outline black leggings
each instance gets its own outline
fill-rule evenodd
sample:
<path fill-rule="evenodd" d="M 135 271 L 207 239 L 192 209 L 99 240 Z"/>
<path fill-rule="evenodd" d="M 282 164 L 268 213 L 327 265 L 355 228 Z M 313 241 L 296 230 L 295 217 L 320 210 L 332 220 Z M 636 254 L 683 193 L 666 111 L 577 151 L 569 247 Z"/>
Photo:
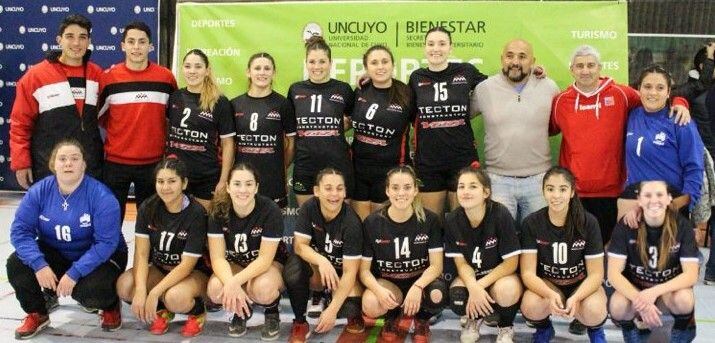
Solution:
<path fill-rule="evenodd" d="M 121 273 L 125 270 L 127 262 L 127 251 L 116 251 L 109 260 L 97 267 L 94 271 L 78 280 L 72 292 L 72 298 L 85 307 L 101 309 L 110 309 L 115 306 L 118 300 L 116 288 L 116 281 Z M 18 300 L 25 313 L 37 313 L 46 314 L 45 301 L 34 270 L 22 262 L 14 251 L 8 259 L 6 267 L 9 281 L 15 291 Z M 40 250 L 49 266 L 58 278 L 59 280 L 72 265 L 72 261 L 65 259 L 57 250 L 40 244 Z"/>

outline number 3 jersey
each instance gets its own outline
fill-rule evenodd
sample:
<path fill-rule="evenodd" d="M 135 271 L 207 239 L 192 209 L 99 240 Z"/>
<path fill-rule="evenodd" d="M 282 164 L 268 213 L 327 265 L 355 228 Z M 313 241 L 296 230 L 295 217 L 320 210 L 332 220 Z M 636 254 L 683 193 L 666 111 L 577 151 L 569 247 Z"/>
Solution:
<path fill-rule="evenodd" d="M 173 93 L 169 99 L 169 108 L 167 112 L 169 122 L 166 155 L 175 155 L 187 165 L 190 178 L 217 178 L 220 173 L 219 146 L 219 138 L 226 138 L 235 136 L 235 127 L 231 105 L 226 97 L 220 96 L 212 111 L 208 112 L 203 110 L 199 107 L 199 94 L 189 92 L 185 87 Z"/>
<path fill-rule="evenodd" d="M 443 252 L 442 229 L 436 215 L 428 210 L 425 210 L 426 220 L 420 223 L 414 213 L 406 222 L 398 223 L 389 218 L 386 206 L 384 209 L 374 212 L 365 219 L 364 226 L 364 237 L 363 260 L 372 261 L 371 268 L 376 277 L 395 280 L 418 278 L 429 266 L 429 252 Z"/>
<path fill-rule="evenodd" d="M 310 247 L 329 260 L 338 273 L 342 272 L 343 259 L 360 259 L 362 251 L 362 243 L 363 239 L 362 226 L 359 217 L 347 204 L 343 203 L 342 208 L 338 215 L 330 221 L 325 220 L 321 211 L 318 198 L 313 197 L 301 206 L 294 233 L 296 236 L 310 239 Z"/>
<path fill-rule="evenodd" d="M 688 219 L 678 214 L 677 223 L 677 234 L 673 245 L 669 247 L 668 258 L 663 270 L 658 270 L 659 252 L 663 228 L 646 226 L 647 255 L 648 259 L 645 266 L 642 261 L 638 244 L 638 229 L 631 229 L 622 222 L 618 223 L 614 229 L 608 250 L 609 258 L 626 259 L 626 264 L 623 273 L 627 280 L 639 289 L 643 289 L 667 282 L 682 273 L 682 262 L 691 262 L 698 263 L 698 251 L 692 225 Z"/>
<path fill-rule="evenodd" d="M 205 209 L 197 202 L 184 195 L 181 212 L 177 213 L 168 212 L 162 201 L 157 207 L 156 222 L 152 223 L 146 206 L 150 201 L 145 201 L 139 209 L 136 223 L 135 236 L 150 239 L 150 263 L 164 270 L 170 269 L 180 264 L 183 255 L 199 258 L 195 270 L 204 265 L 202 258 L 206 251 L 206 227 L 207 215 Z M 156 200 L 161 202 L 160 198 Z"/>
<path fill-rule="evenodd" d="M 506 207 L 497 202 L 488 202 L 483 220 L 476 228 L 472 227 L 463 207 L 459 207 L 447 215 L 445 221 L 445 256 L 453 258 L 458 256 L 464 258 L 474 270 L 476 278 L 478 279 L 488 274 L 506 259 L 521 254 L 519 241 L 511 214 Z"/>
<path fill-rule="evenodd" d="M 243 218 L 239 218 L 233 209 L 229 209 L 229 214 L 227 219 L 222 218 L 210 217 L 208 223 L 208 238 L 220 238 L 225 240 L 226 248 L 226 260 L 244 267 L 254 261 L 259 255 L 261 241 L 278 242 L 278 246 L 274 260 L 284 264 L 287 259 L 287 250 L 285 244 L 282 240 L 283 236 L 283 219 L 281 209 L 270 199 L 264 196 L 256 195 L 255 200 L 255 207 L 249 215 Z"/>
<path fill-rule="evenodd" d="M 548 216 L 548 207 L 544 207 L 524 219 L 521 234 L 522 254 L 537 254 L 537 276 L 547 280 L 557 286 L 572 285 L 585 279 L 587 275 L 585 260 L 603 257 L 604 253 L 601 235 L 597 220 L 589 213 L 585 213 L 585 226 L 581 228 L 584 236 L 580 236 L 575 231 L 573 238 L 569 241 L 564 227 L 558 227 L 552 224 Z"/>

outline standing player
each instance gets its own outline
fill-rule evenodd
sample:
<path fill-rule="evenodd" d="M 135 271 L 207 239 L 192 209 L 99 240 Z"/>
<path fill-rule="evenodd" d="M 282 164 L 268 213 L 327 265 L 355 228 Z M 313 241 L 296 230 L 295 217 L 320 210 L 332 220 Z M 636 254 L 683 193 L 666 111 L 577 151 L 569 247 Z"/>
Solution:
<path fill-rule="evenodd" d="M 344 132 L 346 120 L 345 116 L 351 113 L 354 100 L 353 91 L 347 83 L 330 78 L 331 60 L 331 49 L 321 36 L 313 36 L 306 42 L 306 68 L 308 72 L 308 80 L 295 83 L 289 88 L 288 98 L 294 109 L 297 125 L 296 153 L 293 174 L 293 188 L 299 205 L 305 203 L 312 195 L 315 178 L 319 171 L 327 167 L 335 168 L 344 174 L 347 198 L 351 198 L 353 186 L 353 172 L 349 154 L 349 147 L 345 139 Z"/>
<path fill-rule="evenodd" d="M 440 313 L 446 303 L 446 285 L 440 278 L 443 267 L 443 247 L 440 221 L 434 213 L 423 208 L 418 197 L 417 178 L 411 166 L 395 167 L 387 173 L 386 192 L 389 199 L 388 205 L 367 217 L 364 223 L 364 245 L 362 262 L 360 266 L 360 280 L 366 287 L 362 300 L 362 309 L 366 316 L 376 318 L 385 315 L 385 322 L 379 338 L 386 341 L 394 341 L 406 334 L 412 323 L 412 316 L 416 316 L 413 342 L 430 342 L 429 319 L 434 315 Z M 403 319 L 397 319 L 402 313 Z"/>
<path fill-rule="evenodd" d="M 229 327 L 229 336 L 236 337 L 243 336 L 247 331 L 246 322 L 252 313 L 250 304 L 254 302 L 265 307 L 265 322 L 261 334 L 262 340 L 273 340 L 278 338 L 280 321 L 279 314 L 280 291 L 284 288 L 281 273 L 287 258 L 286 247 L 282 240 L 283 234 L 283 219 L 280 208 L 271 199 L 257 194 L 259 187 L 258 173 L 251 165 L 240 163 L 232 168 L 226 188 L 219 191 L 212 202 L 211 213 L 208 224 L 208 243 L 212 268 L 214 273 L 208 281 L 207 294 L 211 301 L 217 304 L 223 304 L 224 309 L 234 314 Z"/>
<path fill-rule="evenodd" d="M 521 281 L 516 273 L 520 251 L 519 242 L 511 215 L 507 208 L 491 199 L 491 184 L 488 176 L 483 170 L 467 167 L 460 171 L 457 183 L 457 196 L 460 206 L 445 217 L 445 256 L 453 258 L 457 269 L 458 275 L 452 283 L 449 291 L 452 311 L 461 316 L 467 315 L 469 319 L 461 334 L 461 343 L 479 341 L 479 328 L 482 322 L 482 318 L 492 313 L 497 313 L 499 331 L 496 342 L 501 343 L 513 342 L 513 323 L 522 293 Z"/>
<path fill-rule="evenodd" d="M 360 219 L 344 201 L 346 196 L 345 178 L 340 171 L 327 167 L 317 174 L 314 189 L 315 196 L 309 199 L 301 206 L 294 234 L 294 255 L 290 256 L 283 273 L 295 318 L 293 322 L 289 343 L 304 343 L 309 335 L 309 326 L 305 319 L 306 307 L 309 297 L 309 289 L 316 293 L 322 293 L 325 288 L 332 296 L 332 300 L 324 311 L 315 313 L 320 316 L 314 332 L 323 333 L 333 328 L 337 317 L 348 317 L 348 325 L 345 330 L 351 333 L 360 333 L 364 331 L 364 324 L 360 308 L 361 285 L 357 280 L 363 240 Z M 313 299 L 318 297 L 313 293 Z"/>
<path fill-rule="evenodd" d="M 185 163 L 189 171 L 189 182 L 186 192 L 194 196 L 199 203 L 208 208 L 214 193 L 226 185 L 229 172 L 233 164 L 235 145 L 234 147 L 235 126 L 230 102 L 220 91 L 212 75 L 207 55 L 199 49 L 192 49 L 183 58 L 183 72 L 187 86 L 173 93 L 169 99 L 169 129 L 167 143 L 167 156 L 175 155 Z"/>
<path fill-rule="evenodd" d="M 613 238 L 609 246 L 608 279 L 615 289 L 610 301 L 610 312 L 613 319 L 620 321 L 624 340 L 628 342 L 647 342 L 650 330 L 639 330 L 634 324 L 634 320 L 637 315 L 648 329 L 661 326 L 661 311 L 666 310 L 672 314 L 674 319 L 670 342 L 691 342 L 695 338 L 696 330 L 694 315 L 694 300 L 693 286 L 698 280 L 698 252 L 691 222 L 669 206 L 673 199 L 664 181 L 643 181 L 638 188 L 638 203 L 643 213 L 643 219 L 636 230 L 630 228 L 622 222 L 617 225 L 613 233 Z"/>
<path fill-rule="evenodd" d="M 591 342 L 606 342 L 602 326 L 606 319 L 606 295 L 602 285 L 604 272 L 603 259 L 603 247 L 597 221 L 592 215 L 584 211 L 575 192 L 575 180 L 573 174 L 565 168 L 556 166 L 548 170 L 543 179 L 543 193 L 548 206 L 533 213 L 524 219 L 521 235 L 522 253 L 520 259 L 521 276 L 524 284 L 527 288 L 522 299 L 521 310 L 525 318 L 531 321 L 537 329 L 533 336 L 534 342 L 548 342 L 555 334 L 549 316 L 554 315 L 577 319 L 587 327 L 588 335 Z"/>
<path fill-rule="evenodd" d="M 272 199 L 281 207 L 287 207 L 286 178 L 286 170 L 293 159 L 296 124 L 292 106 L 287 99 L 272 89 L 272 84 L 275 71 L 275 63 L 273 58 L 269 53 L 261 52 L 253 55 L 249 58 L 248 67 L 246 73 L 249 80 L 249 88 L 247 92 L 231 101 L 233 107 L 236 130 L 236 163 L 247 162 L 256 167 L 263 180 L 259 189 L 259 193 Z"/>
<path fill-rule="evenodd" d="M 421 181 L 420 191 L 424 207 L 434 212 L 441 218 L 448 191 L 450 208 L 456 207 L 456 174 L 462 168 L 469 165 L 478 165 L 478 157 L 470 120 L 470 95 L 475 85 L 488 78 L 470 63 L 449 63 L 448 58 L 452 51 L 451 34 L 443 27 L 434 27 L 428 31 L 425 37 L 425 53 L 428 63 L 428 67 L 417 70 L 410 75 L 409 84 L 414 94 L 415 114 L 414 128 L 415 132 L 415 167 Z"/>
<path fill-rule="evenodd" d="M 137 207 L 154 192 L 153 175 L 154 168 L 164 155 L 166 135 L 166 106 L 170 94 L 176 90 L 176 82 L 170 70 L 150 61 L 147 55 L 153 50 L 150 27 L 142 22 L 132 22 L 125 26 L 121 45 L 126 57 L 124 62 L 113 66 L 101 75 L 100 82 L 99 115 L 101 124 L 106 130 L 105 148 L 106 160 L 103 171 L 103 182 L 107 184 L 119 201 L 123 220 L 130 183 L 134 183 L 134 191 Z"/>
<path fill-rule="evenodd" d="M 408 138 L 411 119 L 411 92 L 409 87 L 400 81 L 393 78 L 394 58 L 390 50 L 383 45 L 375 45 L 367 50 L 363 57 L 363 63 L 371 82 L 360 89 L 356 90 L 354 107 L 351 118 L 354 135 L 352 146 L 352 154 L 355 171 L 361 171 L 355 175 L 355 191 L 351 204 L 363 221 L 371 212 L 376 211 L 386 199 L 384 177 L 388 170 L 396 166 L 410 164 Z"/>
<path fill-rule="evenodd" d="M 39 180 L 51 174 L 49 167 L 50 152 L 59 141 L 66 138 L 74 138 L 82 144 L 87 173 L 98 179 L 101 175 L 101 166 L 103 158 L 102 142 L 97 122 L 98 81 L 101 73 L 101 67 L 89 61 L 91 53 L 88 49 L 92 25 L 88 19 L 81 15 L 73 14 L 64 18 L 59 28 L 56 40 L 62 50 L 50 52 L 44 60 L 30 68 L 17 83 L 16 96 L 10 116 L 10 137 L 11 169 L 15 172 L 18 184 L 26 190 L 35 180 Z"/>
<path fill-rule="evenodd" d="M 206 316 L 203 298 L 206 288 L 208 278 L 202 256 L 205 252 L 206 234 L 206 211 L 202 206 L 184 193 L 188 183 L 186 165 L 175 158 L 169 158 L 160 162 L 155 169 L 155 180 L 156 194 L 152 196 L 139 208 L 136 225 L 134 263 L 133 267 L 122 274 L 117 282 L 117 290 L 121 299 L 131 304 L 132 311 L 139 320 L 150 325 L 149 329 L 152 334 L 159 335 L 166 333 L 175 313 L 185 313 L 189 315 L 187 320 L 181 331 L 182 336 L 191 337 L 201 334 Z"/>

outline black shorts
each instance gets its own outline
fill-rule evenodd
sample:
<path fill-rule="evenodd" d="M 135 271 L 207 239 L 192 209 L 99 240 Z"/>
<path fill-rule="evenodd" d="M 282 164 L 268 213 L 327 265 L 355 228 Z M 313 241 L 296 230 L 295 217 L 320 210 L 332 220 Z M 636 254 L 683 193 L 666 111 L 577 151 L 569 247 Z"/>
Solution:
<path fill-rule="evenodd" d="M 319 171 L 313 171 L 309 172 L 297 171 L 294 169 L 292 178 L 293 184 L 293 190 L 296 195 L 313 195 L 313 188 L 315 185 L 315 180 Z M 352 199 L 354 186 L 354 180 L 352 166 L 348 168 L 335 168 L 343 173 L 346 187 L 346 199 Z"/>
<path fill-rule="evenodd" d="M 368 166 L 355 164 L 354 169 L 356 171 L 355 178 L 355 187 L 352 199 L 358 201 L 370 201 L 374 203 L 381 203 L 387 201 L 386 188 L 386 174 L 392 167 L 386 167 Z"/>
<path fill-rule="evenodd" d="M 420 186 L 419 188 L 420 192 L 432 192 L 445 191 L 456 192 L 457 181 L 456 178 L 459 171 L 463 168 L 471 164 L 470 162 L 463 165 L 459 164 L 434 168 L 435 167 L 424 167 L 416 166 L 416 172 L 420 182 Z"/>
<path fill-rule="evenodd" d="M 213 193 L 217 184 L 219 179 L 219 175 L 209 177 L 197 178 L 189 178 L 188 185 L 185 193 L 190 194 L 197 198 L 205 200 L 211 200 L 213 197 Z"/>
<path fill-rule="evenodd" d="M 565 299 L 567 299 L 571 297 L 575 292 L 581 284 L 583 280 L 567 285 L 555 285 L 563 294 Z"/>
<path fill-rule="evenodd" d="M 618 198 L 629 199 L 633 199 L 633 200 L 637 199 L 637 194 L 639 183 L 634 183 L 627 186 Z M 673 199 L 683 195 L 681 191 L 674 187 L 668 184 L 667 187 L 668 192 L 672 195 Z"/>

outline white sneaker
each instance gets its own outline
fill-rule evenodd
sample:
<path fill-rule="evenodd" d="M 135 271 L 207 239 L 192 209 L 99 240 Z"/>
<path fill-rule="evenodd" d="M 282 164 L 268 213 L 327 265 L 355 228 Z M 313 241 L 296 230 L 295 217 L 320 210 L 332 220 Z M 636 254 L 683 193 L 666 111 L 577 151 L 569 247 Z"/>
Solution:
<path fill-rule="evenodd" d="M 480 337 L 479 330 L 483 319 L 467 319 L 467 322 L 465 326 L 461 331 L 460 340 L 461 343 L 474 343 L 478 341 Z"/>
<path fill-rule="evenodd" d="M 514 330 L 512 325 L 508 327 L 499 328 L 499 330 L 498 335 L 496 339 L 496 343 L 513 343 Z"/>
<path fill-rule="evenodd" d="M 465 328 L 467 324 L 468 320 L 468 316 L 465 315 L 460 317 L 460 326 L 461 328 Z"/>
<path fill-rule="evenodd" d="M 311 318 L 319 318 L 322 313 L 325 307 L 325 299 L 322 295 L 320 298 L 311 298 L 309 301 L 307 312 L 307 316 Z"/>

